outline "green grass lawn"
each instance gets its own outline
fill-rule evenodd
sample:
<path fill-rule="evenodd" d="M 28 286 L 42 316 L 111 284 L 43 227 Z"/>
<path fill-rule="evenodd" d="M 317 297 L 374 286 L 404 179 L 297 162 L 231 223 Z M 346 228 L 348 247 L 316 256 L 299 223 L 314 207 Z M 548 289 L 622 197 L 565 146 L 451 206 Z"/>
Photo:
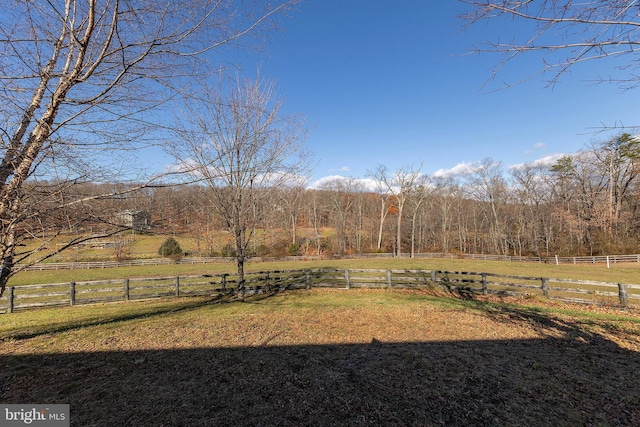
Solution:
<path fill-rule="evenodd" d="M 317 289 L 251 297 L 243 304 L 228 298 L 184 298 L 38 310 L 0 316 L 0 401 L 8 403 L 68 403 L 71 407 L 71 425 L 138 425 L 142 426 L 231 425 L 637 425 L 640 421 L 640 316 L 637 311 L 597 307 L 543 305 L 535 301 L 463 300 L 425 291 L 349 290 Z"/>
<path fill-rule="evenodd" d="M 456 259 L 438 259 L 382 258 L 380 259 L 361 259 L 314 261 L 262 262 L 248 262 L 247 271 L 259 271 L 312 268 L 330 268 L 353 269 L 357 268 L 382 269 L 412 269 L 483 272 L 510 275 L 588 280 L 633 284 L 640 284 L 640 263 L 614 264 L 609 270 L 603 264 L 563 265 Z M 32 271 L 19 273 L 10 280 L 9 286 L 76 281 L 145 277 L 232 273 L 236 270 L 233 263 L 213 263 L 211 264 L 182 264 L 153 266 L 45 271 Z"/>

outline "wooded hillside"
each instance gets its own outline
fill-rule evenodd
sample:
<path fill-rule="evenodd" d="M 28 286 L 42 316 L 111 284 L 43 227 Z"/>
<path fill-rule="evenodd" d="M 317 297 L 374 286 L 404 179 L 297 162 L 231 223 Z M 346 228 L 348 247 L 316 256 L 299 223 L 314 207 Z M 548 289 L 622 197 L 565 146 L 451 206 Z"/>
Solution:
<path fill-rule="evenodd" d="M 568 256 L 637 253 L 640 249 L 640 188 L 637 181 L 640 143 L 628 133 L 570 156 L 562 157 L 551 166 L 530 164 L 508 169 L 487 158 L 472 173 L 461 177 L 422 177 L 403 189 L 404 205 L 400 223 L 398 219 L 398 193 L 369 190 L 356 178 L 335 179 L 316 189 L 294 186 L 283 188 L 265 188 L 260 191 L 269 192 L 256 206 L 252 249 L 259 255 L 279 254 L 308 255 L 334 253 L 397 252 L 396 228 L 402 222 L 402 253 L 423 252 L 485 253 L 525 256 Z M 232 250 L 221 236 L 225 226 L 212 207 L 213 200 L 205 187 L 191 185 L 147 189 L 116 198 L 75 204 L 53 216 L 35 218 L 24 231 L 26 239 L 36 238 L 61 230 L 89 235 L 113 226 L 119 212 L 127 210 L 150 212 L 153 233 L 186 235 L 197 240 L 201 256 L 224 254 Z M 114 185 L 86 184 L 74 188 L 84 194 L 69 194 L 73 198 L 103 192 Z"/>

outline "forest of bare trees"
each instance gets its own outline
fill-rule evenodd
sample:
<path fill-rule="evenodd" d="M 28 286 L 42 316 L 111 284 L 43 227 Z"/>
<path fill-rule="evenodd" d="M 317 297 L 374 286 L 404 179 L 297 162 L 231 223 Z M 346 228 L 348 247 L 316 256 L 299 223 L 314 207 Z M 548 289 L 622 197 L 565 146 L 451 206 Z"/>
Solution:
<path fill-rule="evenodd" d="M 464 176 L 445 178 L 417 174 L 418 168 L 404 168 L 394 172 L 380 168 L 389 186 L 380 185 L 377 190 L 365 188 L 362 180 L 351 178 L 336 179 L 314 189 L 298 185 L 286 185 L 257 191 L 269 191 L 269 197 L 256 197 L 261 215 L 248 225 L 254 230 L 248 247 L 253 255 L 304 255 L 382 252 L 410 254 L 414 252 L 479 253 L 526 256 L 565 256 L 640 253 L 640 186 L 637 179 L 640 159 L 640 141 L 628 134 L 621 134 L 611 139 L 591 146 L 575 154 L 561 157 L 552 165 L 525 164 L 509 168 L 488 158 L 477 164 L 472 173 Z M 36 236 L 52 229 L 73 227 L 75 232 L 88 232 L 111 218 L 124 209 L 145 210 L 151 213 L 153 224 L 152 232 L 190 236 L 198 242 L 199 255 L 229 255 L 233 250 L 232 240 L 224 238 L 225 222 L 211 203 L 216 203 L 208 186 L 185 185 L 165 188 L 153 188 L 112 199 L 96 201 L 78 211 L 68 210 L 64 214 L 31 223 L 31 234 Z M 106 191 L 103 185 L 85 185 L 85 193 Z M 394 183 L 398 178 L 403 179 L 401 187 Z"/>

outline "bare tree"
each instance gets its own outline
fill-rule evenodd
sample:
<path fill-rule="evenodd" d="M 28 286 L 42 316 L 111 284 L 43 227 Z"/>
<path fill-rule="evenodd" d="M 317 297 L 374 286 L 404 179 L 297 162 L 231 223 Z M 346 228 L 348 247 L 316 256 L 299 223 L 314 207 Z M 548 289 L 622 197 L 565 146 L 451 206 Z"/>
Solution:
<path fill-rule="evenodd" d="M 290 187 L 278 192 L 277 197 L 278 202 L 280 203 L 286 217 L 284 222 L 288 222 L 288 227 L 290 231 L 290 244 L 296 245 L 298 240 L 297 232 L 300 216 L 302 209 L 303 197 L 305 193 L 305 186 L 307 182 L 306 176 L 296 182 L 292 182 Z"/>
<path fill-rule="evenodd" d="M 554 180 L 552 187 L 557 211 L 561 213 L 560 217 L 567 226 L 573 225 L 580 231 L 574 235 L 580 236 L 579 245 L 588 244 L 590 253 L 601 251 L 605 248 L 611 249 L 630 239 L 637 240 L 637 226 L 633 226 L 633 213 L 636 205 L 637 195 L 638 160 L 640 156 L 640 142 L 629 134 L 624 133 L 605 141 L 593 144 L 589 149 L 559 159 L 551 169 Z"/>
<path fill-rule="evenodd" d="M 551 168 L 552 172 L 562 184 L 559 193 L 563 194 L 564 200 L 561 218 L 567 225 L 572 239 L 577 246 L 578 251 L 584 251 L 584 245 L 588 246 L 588 254 L 593 255 L 597 245 L 597 239 L 594 234 L 599 228 L 608 226 L 609 222 L 607 193 L 608 179 L 607 173 L 600 170 L 593 151 L 585 150 L 570 156 L 566 156 L 558 160 Z"/>
<path fill-rule="evenodd" d="M 504 216 L 498 211 L 507 204 L 507 187 L 502 172 L 502 164 L 486 157 L 475 169 L 474 172 L 467 177 L 467 192 L 471 198 L 481 203 L 483 212 L 490 225 L 490 234 L 492 243 L 491 248 L 493 253 L 507 254 L 507 249 Z"/>
<path fill-rule="evenodd" d="M 396 231 L 396 256 L 400 257 L 401 253 L 402 236 L 401 229 L 403 212 L 405 204 L 410 195 L 415 184 L 421 175 L 422 164 L 418 167 L 411 166 L 407 168 L 401 167 L 395 173 L 391 174 L 384 165 L 379 165 L 376 169 L 368 174 L 371 178 L 384 184 L 384 190 L 395 198 L 397 205 L 398 211 Z"/>
<path fill-rule="evenodd" d="M 511 34 L 505 34 L 506 41 L 489 41 L 479 46 L 476 50 L 482 52 L 494 52 L 503 56 L 494 69 L 493 78 L 505 66 L 523 54 L 533 55 L 537 54 L 541 56 L 543 67 L 534 74 L 525 78 L 530 78 L 549 72 L 551 85 L 570 68 L 587 61 L 626 56 L 625 66 L 619 68 L 621 76 L 610 76 L 607 80 L 615 81 L 624 87 L 636 87 L 640 82 L 636 72 L 638 64 L 638 47 L 640 43 L 640 21 L 639 17 L 640 5 L 635 1 L 621 1 L 615 0 L 599 1 L 547 0 L 533 1 L 511 0 L 459 0 L 471 7 L 461 18 L 472 24 L 481 21 L 497 21 L 503 19 L 511 19 L 524 25 L 529 24 L 530 33 L 521 39 L 513 38 Z"/>
<path fill-rule="evenodd" d="M 385 185 L 382 181 L 376 180 L 377 191 L 380 199 L 380 211 L 378 233 L 376 250 L 380 251 L 381 249 L 383 234 L 384 225 L 389 209 L 390 194 L 385 190 Z"/>
<path fill-rule="evenodd" d="M 149 130 L 161 130 L 167 125 L 162 117 L 156 118 L 152 112 L 188 89 L 189 77 L 215 68 L 213 53 L 255 31 L 295 1 L 253 2 L 206 0 L 173 1 L 131 0 L 57 0 L 48 2 L 2 1 L 0 21 L 0 197 L 0 294 L 4 289 L 8 279 L 15 273 L 16 249 L 23 235 L 21 223 L 40 214 L 33 209 L 35 199 L 26 197 L 26 182 L 53 178 L 65 180 L 65 186 L 90 178 L 69 166 L 64 157 L 77 163 L 90 158 L 102 161 L 111 157 L 105 150 L 138 148 L 158 135 Z M 63 206 L 79 200 L 56 200 L 55 206 Z M 80 170 L 88 171 L 86 163 Z"/>
<path fill-rule="evenodd" d="M 179 135 L 180 139 L 170 150 L 180 163 L 182 171 L 199 177 L 210 190 L 211 198 L 211 208 L 219 214 L 234 239 L 238 278 L 238 297 L 244 299 L 244 266 L 248 256 L 248 251 L 255 224 L 260 222 L 262 202 L 275 196 L 270 190 L 300 181 L 300 176 L 305 175 L 307 164 L 304 147 L 306 132 L 301 117 L 282 115 L 283 101 L 276 99 L 273 82 L 257 80 L 235 79 L 226 84 L 221 80 L 217 88 L 207 90 L 200 103 L 191 106 L 191 110 Z"/>
<path fill-rule="evenodd" d="M 432 191 L 431 184 L 428 177 L 424 175 L 420 175 L 417 179 L 410 191 L 409 200 L 412 208 L 411 223 L 411 247 L 410 252 L 412 259 L 415 255 L 415 241 L 416 221 L 421 210 L 421 208 L 425 200 Z"/>
<path fill-rule="evenodd" d="M 550 247 L 553 236 L 553 223 L 550 217 L 553 204 L 553 188 L 550 184 L 548 177 L 549 173 L 549 167 L 530 164 L 525 164 L 520 167 L 511 169 L 511 175 L 513 179 L 513 187 L 514 197 L 521 209 L 521 232 L 529 235 L 528 244 L 530 251 L 539 256 L 550 257 Z M 545 248 L 540 247 L 542 242 Z"/>
<path fill-rule="evenodd" d="M 609 215 L 612 221 L 618 220 L 621 215 L 623 201 L 632 188 L 632 184 L 637 177 L 639 172 L 640 154 L 640 138 L 632 136 L 628 133 L 623 133 L 619 135 L 599 144 L 593 148 L 593 152 L 602 171 L 606 171 L 608 180 Z"/>
<path fill-rule="evenodd" d="M 310 193 L 311 203 L 306 203 L 310 211 L 307 215 L 310 219 L 313 225 L 315 242 L 316 246 L 316 255 L 320 255 L 322 252 L 322 241 L 323 237 L 320 233 L 321 229 L 324 225 L 322 220 L 323 214 L 322 216 L 323 210 L 322 202 L 319 200 L 322 192 L 315 190 L 311 190 L 306 193 Z"/>
<path fill-rule="evenodd" d="M 349 236 L 349 225 L 354 215 L 353 208 L 356 199 L 356 195 L 362 190 L 356 179 L 352 177 L 346 178 L 336 178 L 324 183 L 321 190 L 325 191 L 330 202 L 330 209 L 335 216 L 336 238 L 334 249 L 337 253 L 346 253 L 351 246 Z"/>

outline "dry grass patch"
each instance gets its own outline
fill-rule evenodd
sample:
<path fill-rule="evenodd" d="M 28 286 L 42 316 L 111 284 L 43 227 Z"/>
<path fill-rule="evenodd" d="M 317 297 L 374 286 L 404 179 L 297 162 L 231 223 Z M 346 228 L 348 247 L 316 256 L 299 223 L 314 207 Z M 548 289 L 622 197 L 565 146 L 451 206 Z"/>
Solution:
<path fill-rule="evenodd" d="M 246 304 L 223 299 L 197 298 L 38 311 L 39 321 L 25 321 L 34 311 L 0 317 L 0 360 L 4 368 L 0 375 L 0 400 L 4 402 L 71 403 L 72 425 L 390 425 L 632 425 L 640 423 L 640 377 L 640 323 L 637 311 L 622 311 L 614 307 L 585 310 L 576 306 L 541 304 L 535 301 L 463 300 L 418 291 L 354 290 L 312 290 L 250 299 Z"/>

